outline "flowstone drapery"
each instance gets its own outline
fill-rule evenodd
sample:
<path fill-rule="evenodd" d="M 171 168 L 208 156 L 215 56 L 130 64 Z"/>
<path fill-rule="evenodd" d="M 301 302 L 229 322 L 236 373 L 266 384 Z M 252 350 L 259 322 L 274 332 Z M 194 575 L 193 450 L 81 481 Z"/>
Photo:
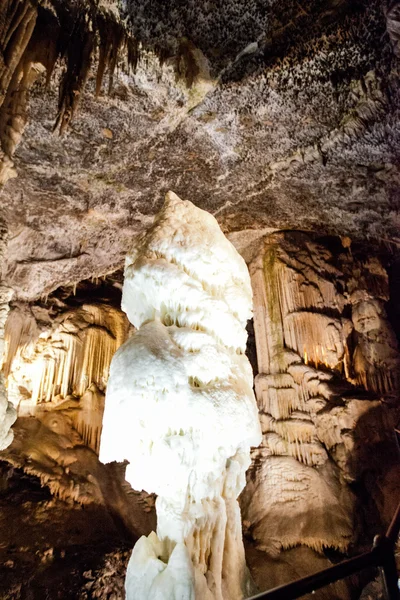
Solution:
<path fill-rule="evenodd" d="M 399 464 L 393 429 L 399 417 L 399 355 L 396 338 L 386 315 L 385 304 L 389 298 L 388 277 L 379 260 L 351 247 L 349 238 L 324 239 L 299 231 L 279 231 L 265 237 L 259 253 L 250 266 L 254 296 L 254 323 L 259 373 L 254 381 L 264 441 L 254 453 L 246 490 L 241 498 L 243 517 L 250 525 L 250 533 L 258 547 L 276 558 L 282 550 L 303 545 L 321 553 L 328 547 L 343 552 L 376 534 L 387 526 L 397 504 Z"/>
<path fill-rule="evenodd" d="M 126 477 L 133 488 L 157 493 L 157 532 L 140 539 L 134 548 L 127 571 L 126 588 L 128 599 L 236 600 L 250 594 L 252 586 L 245 562 L 238 497 L 245 484 L 245 473 L 250 463 L 250 447 L 260 444 L 261 436 L 256 404 L 253 393 L 251 367 L 244 353 L 247 335 L 245 327 L 252 311 L 252 295 L 249 275 L 245 263 L 222 233 L 215 218 L 169 191 L 163 208 L 149 231 L 137 241 L 126 262 L 122 306 L 137 331 L 117 352 L 112 361 L 107 391 L 99 458 L 105 462 L 129 460 Z"/>
<path fill-rule="evenodd" d="M 94 382 L 99 389 L 105 389 L 111 359 L 117 349 L 127 337 L 127 320 L 121 311 L 106 303 L 96 303 L 83 303 L 78 307 L 65 307 L 54 317 L 50 309 L 21 303 L 13 308 L 8 317 L 5 329 L 6 358 L 4 368 L 5 375 L 8 380 L 9 398 L 18 409 L 18 414 L 34 413 L 35 407 L 42 402 L 59 402 L 72 394 L 76 397 L 82 397 L 88 388 Z M 98 425 L 101 427 L 101 416 Z"/>

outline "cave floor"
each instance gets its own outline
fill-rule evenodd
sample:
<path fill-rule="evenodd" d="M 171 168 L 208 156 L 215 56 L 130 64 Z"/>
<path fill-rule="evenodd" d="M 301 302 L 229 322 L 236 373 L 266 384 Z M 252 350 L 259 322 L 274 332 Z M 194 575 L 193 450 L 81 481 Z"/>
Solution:
<path fill-rule="evenodd" d="M 76 504 L 68 504 L 51 496 L 48 490 L 42 487 L 37 479 L 9 466 L 5 463 L 0 463 L 0 600 L 46 600 L 99 597 L 90 593 L 90 589 L 93 585 L 92 572 L 104 566 L 104 559 L 107 554 L 128 556 L 128 550 L 124 545 L 106 509 L 97 505 L 82 507 Z M 117 588 L 123 583 L 123 579 L 116 577 L 113 588 Z M 105 597 L 112 599 L 119 597 L 111 590 Z M 113 570 L 109 563 L 108 570 Z"/>
<path fill-rule="evenodd" d="M 0 600 L 90 600 L 96 598 L 103 600 L 121 600 L 124 596 L 124 580 L 126 567 L 131 551 L 132 544 L 124 540 L 104 506 L 92 505 L 83 507 L 76 503 L 69 504 L 52 496 L 46 487 L 42 487 L 38 478 L 25 474 L 22 470 L 11 467 L 8 463 L 0 461 Z M 247 562 L 253 577 L 260 590 L 268 589 L 327 567 L 331 564 L 326 557 L 319 556 L 309 548 L 292 548 L 275 559 L 256 549 L 250 540 L 245 540 Z M 319 591 L 311 597 L 316 600 L 351 600 L 360 594 L 354 594 L 353 586 L 350 581 L 339 583 Z M 380 585 L 371 595 L 366 595 L 367 600 L 376 600 L 380 597 Z"/>

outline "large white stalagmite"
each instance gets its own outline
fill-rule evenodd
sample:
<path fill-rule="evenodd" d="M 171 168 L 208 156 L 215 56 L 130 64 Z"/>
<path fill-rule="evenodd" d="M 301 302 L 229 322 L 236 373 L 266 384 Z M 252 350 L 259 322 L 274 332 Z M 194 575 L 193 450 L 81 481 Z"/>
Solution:
<path fill-rule="evenodd" d="M 139 238 L 126 262 L 122 306 L 137 331 L 117 352 L 112 361 L 107 392 L 99 458 L 104 462 L 129 460 L 125 477 L 134 489 L 157 493 L 157 533 L 140 539 L 135 546 L 127 569 L 126 588 L 128 600 L 223 600 L 236 600 L 251 594 L 251 584 L 245 562 L 238 497 L 245 484 L 245 473 L 250 463 L 250 447 L 260 444 L 261 436 L 256 404 L 253 393 L 251 367 L 244 353 L 247 336 L 245 326 L 252 313 L 252 292 L 246 264 L 222 233 L 215 218 L 169 191 L 164 205 L 150 230 Z"/>

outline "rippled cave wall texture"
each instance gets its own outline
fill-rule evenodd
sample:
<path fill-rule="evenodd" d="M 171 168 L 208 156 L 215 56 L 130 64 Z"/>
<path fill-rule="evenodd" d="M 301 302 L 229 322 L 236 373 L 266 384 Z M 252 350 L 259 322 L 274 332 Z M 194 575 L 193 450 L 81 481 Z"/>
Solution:
<path fill-rule="evenodd" d="M 6 60 L 1 65 L 2 181 L 15 174 L 3 187 L 1 204 L 11 235 L 3 277 L 21 299 L 32 300 L 67 283 L 102 275 L 121 267 L 133 234 L 143 230 L 160 207 L 165 193 L 170 189 L 215 214 L 225 233 L 248 231 L 250 236 L 269 227 L 311 229 L 384 243 L 399 240 L 398 198 L 399 108 L 396 20 L 396 1 L 389 7 L 379 0 L 290 0 L 243 3 L 232 0 L 222 3 L 125 1 L 128 20 L 125 34 L 113 3 L 72 0 L 45 4 L 14 0 L 1 22 L 1 46 Z"/>
<path fill-rule="evenodd" d="M 93 503 L 106 505 L 112 513 L 116 512 L 128 535 L 136 535 L 146 523 L 146 515 L 139 525 L 135 521 L 135 511 L 129 498 L 130 486 L 124 484 L 124 468 L 116 465 L 104 466 L 97 460 L 104 407 L 104 394 L 111 358 L 119 346 L 127 339 L 129 324 L 124 314 L 113 303 L 120 295 L 113 287 L 118 282 L 81 282 L 78 288 L 60 289 L 56 294 L 36 304 L 18 303 L 12 306 L 6 323 L 4 336 L 5 356 L 3 371 L 7 381 L 8 397 L 18 413 L 18 419 L 13 429 L 15 438 L 2 454 L 2 458 L 18 468 L 38 477 L 56 497 L 86 505 Z M 133 500 L 142 504 L 143 510 L 149 512 L 154 502 L 146 495 L 138 494 Z M 104 296 L 107 285 L 111 288 Z"/>
<path fill-rule="evenodd" d="M 262 250 L 250 267 L 254 292 L 254 321 L 259 373 L 254 379 L 263 433 L 263 442 L 253 453 L 253 463 L 242 499 L 243 518 L 247 521 L 250 535 L 257 545 L 272 556 L 287 548 L 303 544 L 318 552 L 332 548 L 344 553 L 363 544 L 374 531 L 387 525 L 398 501 L 398 451 L 393 432 L 399 416 L 399 355 L 396 337 L 388 320 L 385 307 L 389 295 L 387 274 L 377 257 L 356 254 L 348 238 L 326 240 L 299 231 L 275 232 L 265 239 Z"/>
<path fill-rule="evenodd" d="M 5 598 L 45 597 L 57 593 L 81 598 L 121 596 L 131 542 L 155 529 L 154 496 L 131 489 L 124 479 L 125 464 L 102 465 L 97 457 L 109 364 L 113 354 L 132 332 L 120 306 L 123 262 L 135 235 L 147 228 L 169 188 L 212 214 L 249 265 L 254 291 L 255 387 L 263 435 L 261 446 L 255 450 L 241 502 L 247 561 L 257 585 L 263 590 L 326 566 L 366 547 L 388 522 L 398 498 L 398 455 L 392 428 L 399 422 L 399 359 L 397 342 L 386 312 L 400 320 L 397 289 L 389 302 L 388 264 L 395 282 L 399 271 L 399 2 L 386 0 L 297 0 L 223 3 L 127 0 L 121 4 L 105 0 L 9 0 L 0 6 L 0 356 L 3 367 L 0 378 L 0 527 L 6 541 L 0 548 L 1 591 Z M 350 598 L 364 584 L 354 579 L 320 592 L 319 598 Z"/>

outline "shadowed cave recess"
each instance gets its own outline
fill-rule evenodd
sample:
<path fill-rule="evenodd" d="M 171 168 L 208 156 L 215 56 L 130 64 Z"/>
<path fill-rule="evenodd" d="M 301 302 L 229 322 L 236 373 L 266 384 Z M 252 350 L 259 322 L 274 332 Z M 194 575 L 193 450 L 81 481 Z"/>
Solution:
<path fill-rule="evenodd" d="M 133 593 L 125 573 L 147 572 L 146 552 L 154 544 L 154 562 L 164 575 L 165 600 L 175 598 L 168 585 L 176 584 L 174 550 L 180 543 L 171 534 L 168 551 L 161 544 L 169 512 L 193 531 L 183 536 L 190 566 L 181 555 L 178 567 L 191 573 L 194 595 L 182 591 L 184 600 L 239 600 L 318 571 L 370 549 L 374 536 L 385 531 L 400 500 L 400 457 L 397 433 L 400 421 L 400 219 L 399 214 L 400 4 L 395 0 L 203 0 L 5 0 L 0 5 L 0 525 L 0 600 L 56 599 L 151 600 L 151 591 Z M 188 483 L 188 502 L 181 514 L 165 491 L 132 488 L 133 470 L 141 471 L 128 451 L 146 444 L 124 436 L 136 415 L 142 429 L 145 412 L 133 411 L 109 435 L 116 385 L 128 386 L 112 365 L 132 351 L 146 378 L 140 402 L 150 405 L 158 385 L 168 397 L 167 367 L 191 370 L 203 350 L 206 354 L 185 383 L 194 399 L 221 393 L 252 398 L 256 417 L 251 434 L 251 404 L 209 420 L 209 448 L 221 417 L 221 440 L 231 426 L 237 437 L 220 443 L 221 478 L 214 463 L 203 483 L 215 478 L 213 492 L 195 501 L 202 473 L 197 464 Z M 379 574 L 370 569 L 313 593 L 317 600 L 383 599 Z M 168 450 L 196 440 L 197 422 L 156 434 L 153 451 L 164 434 Z M 139 572 L 131 568 L 132 547 L 142 539 Z M 140 348 L 151 357 L 155 368 L 149 377 Z M 224 542 L 218 581 L 216 564 L 221 534 Z M 173 483 L 181 471 L 165 466 L 165 472 Z M 229 570 L 243 580 L 229 588 Z M 262 441 L 246 455 L 247 440 Z M 142 385 L 132 362 L 133 385 Z M 144 331 L 155 331 L 153 347 Z M 174 403 L 164 419 L 173 422 Z"/>

